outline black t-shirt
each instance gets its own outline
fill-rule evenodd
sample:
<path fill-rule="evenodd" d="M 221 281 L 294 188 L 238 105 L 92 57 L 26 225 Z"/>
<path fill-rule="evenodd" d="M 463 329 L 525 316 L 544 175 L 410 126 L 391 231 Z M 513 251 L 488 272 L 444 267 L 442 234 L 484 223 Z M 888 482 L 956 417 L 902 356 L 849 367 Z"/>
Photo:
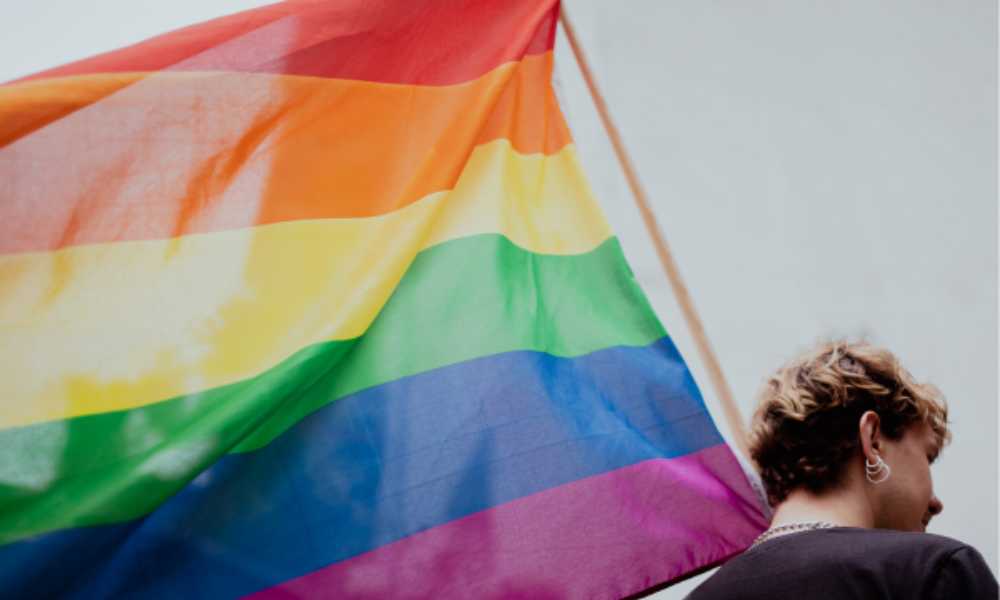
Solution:
<path fill-rule="evenodd" d="M 981 556 L 974 548 L 950 538 L 933 534 L 847 527 L 838 527 L 793 533 L 775 537 L 729 560 L 689 595 L 686 600 L 770 600 L 784 598 L 799 600 L 901 599 L 914 600 L 998 599 L 998 582 Z"/>

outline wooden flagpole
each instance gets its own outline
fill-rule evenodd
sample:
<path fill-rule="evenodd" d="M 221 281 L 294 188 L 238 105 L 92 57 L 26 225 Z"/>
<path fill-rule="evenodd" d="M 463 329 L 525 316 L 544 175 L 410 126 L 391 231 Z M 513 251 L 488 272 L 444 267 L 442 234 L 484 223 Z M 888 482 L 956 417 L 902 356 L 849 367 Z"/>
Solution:
<path fill-rule="evenodd" d="M 606 104 L 600 92 L 564 6 L 560 6 L 560 20 L 576 59 L 626 178 L 647 230 L 652 239 L 658 256 L 676 297 L 684 318 L 692 334 L 702 360 L 706 366 L 714 389 L 722 405 L 725 417 L 740 452 L 749 460 L 746 429 L 717 359 L 711 348 L 703 327 L 653 212 L 650 208 L 646 194 L 639 181 L 631 160 L 625 149 L 619 133 L 611 118 Z"/>

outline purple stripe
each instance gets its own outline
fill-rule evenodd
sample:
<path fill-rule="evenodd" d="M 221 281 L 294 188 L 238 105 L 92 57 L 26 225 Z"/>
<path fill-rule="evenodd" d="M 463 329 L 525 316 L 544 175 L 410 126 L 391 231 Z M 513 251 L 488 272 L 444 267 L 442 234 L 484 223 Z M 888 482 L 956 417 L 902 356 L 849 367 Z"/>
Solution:
<path fill-rule="evenodd" d="M 651 460 L 553 488 L 444 524 L 265 590 L 250 597 L 259 600 L 298 598 L 478 597 L 482 595 L 533 598 L 573 597 L 618 598 L 633 594 L 721 560 L 745 548 L 766 526 L 766 521 L 738 463 L 727 446 L 720 444 L 680 458 Z"/>

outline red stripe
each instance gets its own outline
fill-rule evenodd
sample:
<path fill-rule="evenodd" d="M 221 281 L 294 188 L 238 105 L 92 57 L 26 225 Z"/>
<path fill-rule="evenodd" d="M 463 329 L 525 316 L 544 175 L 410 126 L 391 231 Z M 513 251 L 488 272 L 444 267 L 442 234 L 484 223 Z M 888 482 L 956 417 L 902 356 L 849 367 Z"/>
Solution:
<path fill-rule="evenodd" d="M 266 6 L 170 32 L 135 45 L 32 75 L 24 79 L 48 78 L 81 74 L 168 70 L 257 72 L 317 76 L 394 83 L 442 85 L 472 80 L 506 62 L 517 60 L 527 55 L 544 53 L 553 47 L 558 8 L 558 0 L 453 0 L 421 1 L 399 0 L 298 0 Z"/>
<path fill-rule="evenodd" d="M 622 598 L 720 561 L 747 547 L 767 525 L 756 499 L 731 451 L 722 444 L 680 458 L 649 461 L 541 492 L 426 531 L 255 594 L 251 598 L 263 600 L 294 598 L 393 598 L 398 597 L 471 598 L 477 597 L 530 598 Z"/>

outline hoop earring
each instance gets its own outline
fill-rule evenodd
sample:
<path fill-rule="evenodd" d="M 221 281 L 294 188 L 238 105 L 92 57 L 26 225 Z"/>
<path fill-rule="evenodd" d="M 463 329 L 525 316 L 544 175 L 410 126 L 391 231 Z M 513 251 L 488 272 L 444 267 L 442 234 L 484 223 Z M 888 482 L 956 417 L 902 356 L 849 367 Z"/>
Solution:
<path fill-rule="evenodd" d="M 873 484 L 878 484 L 883 482 L 888 479 L 891 474 L 891 469 L 880 456 L 876 455 L 876 462 L 872 463 L 866 458 L 865 463 L 866 475 L 866 479 Z M 877 479 L 873 478 L 879 476 L 883 469 L 885 472 L 883 477 Z"/>

